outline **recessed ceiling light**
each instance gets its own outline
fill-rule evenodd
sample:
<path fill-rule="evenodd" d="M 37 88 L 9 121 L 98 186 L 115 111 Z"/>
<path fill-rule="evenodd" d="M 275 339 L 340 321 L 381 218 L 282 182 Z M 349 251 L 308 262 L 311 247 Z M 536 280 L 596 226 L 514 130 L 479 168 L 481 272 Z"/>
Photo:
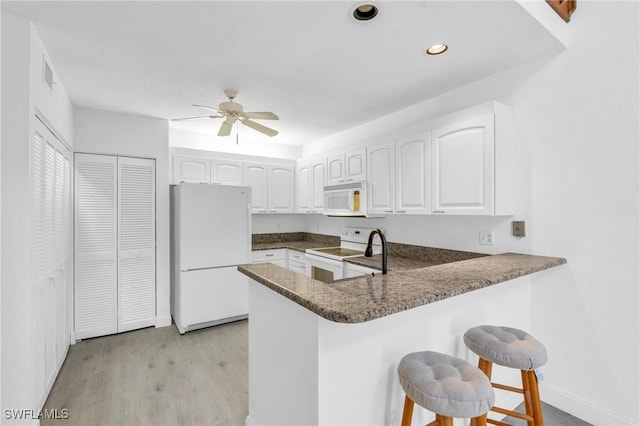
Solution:
<path fill-rule="evenodd" d="M 430 47 L 426 50 L 426 53 L 430 55 L 438 55 L 443 53 L 448 50 L 448 46 L 445 44 L 437 44 Z"/>
<path fill-rule="evenodd" d="M 361 21 L 367 21 L 372 19 L 376 17 L 378 13 L 378 9 L 375 5 L 371 4 L 363 4 L 356 7 L 353 11 L 353 16 L 356 20 Z"/>

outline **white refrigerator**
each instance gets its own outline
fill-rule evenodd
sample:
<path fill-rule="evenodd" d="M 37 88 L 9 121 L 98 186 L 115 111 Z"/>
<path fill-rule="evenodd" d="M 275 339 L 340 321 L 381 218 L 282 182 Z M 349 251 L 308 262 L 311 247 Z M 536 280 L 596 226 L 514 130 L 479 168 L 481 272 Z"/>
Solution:
<path fill-rule="evenodd" d="M 184 183 L 171 186 L 171 311 L 173 319 L 180 333 L 246 318 L 248 313 L 248 278 L 237 271 L 237 265 L 250 263 L 251 241 L 251 188 L 247 187 Z"/>

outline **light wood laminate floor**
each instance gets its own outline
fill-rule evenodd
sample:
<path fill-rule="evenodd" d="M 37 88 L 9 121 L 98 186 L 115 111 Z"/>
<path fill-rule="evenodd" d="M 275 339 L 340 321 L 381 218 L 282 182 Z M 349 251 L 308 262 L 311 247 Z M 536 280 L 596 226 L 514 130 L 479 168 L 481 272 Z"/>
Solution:
<path fill-rule="evenodd" d="M 151 328 L 86 340 L 71 346 L 64 364 L 45 405 L 47 409 L 68 409 L 70 419 L 42 420 L 42 425 L 236 425 L 243 425 L 248 412 L 248 363 L 247 320 L 194 331 L 180 335 L 175 327 Z"/>
<path fill-rule="evenodd" d="M 179 425 L 244 425 L 248 410 L 248 363 L 247 320 L 195 331 L 180 335 L 175 327 L 151 328 L 86 340 L 71 346 L 66 360 L 45 405 L 45 409 L 68 409 L 69 419 L 42 420 L 41 425 L 67 426 L 136 425 L 170 426 Z M 588 424 L 548 405 L 544 405 L 545 425 L 550 426 L 588 426 Z M 526 425 L 521 420 L 504 419 L 514 425 Z"/>

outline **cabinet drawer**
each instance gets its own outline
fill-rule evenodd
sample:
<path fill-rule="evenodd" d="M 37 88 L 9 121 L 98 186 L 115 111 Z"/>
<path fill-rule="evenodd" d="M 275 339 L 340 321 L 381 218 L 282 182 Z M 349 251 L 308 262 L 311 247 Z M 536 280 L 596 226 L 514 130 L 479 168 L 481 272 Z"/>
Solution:
<path fill-rule="evenodd" d="M 305 253 L 292 249 L 288 249 L 288 259 L 290 260 L 306 263 Z"/>
<path fill-rule="evenodd" d="M 297 261 L 295 260 L 289 260 L 288 269 L 294 272 L 300 273 L 301 274 L 306 275 L 306 267 L 307 267 L 306 263 Z"/>
<path fill-rule="evenodd" d="M 268 250 L 260 250 L 252 251 L 252 263 L 276 260 L 277 259 L 286 259 L 286 249 L 272 249 Z"/>

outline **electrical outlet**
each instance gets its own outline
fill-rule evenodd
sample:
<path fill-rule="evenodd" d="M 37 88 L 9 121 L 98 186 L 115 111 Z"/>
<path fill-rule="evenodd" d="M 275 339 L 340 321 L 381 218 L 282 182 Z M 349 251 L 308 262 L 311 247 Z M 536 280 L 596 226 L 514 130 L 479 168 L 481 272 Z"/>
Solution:
<path fill-rule="evenodd" d="M 494 243 L 494 232 L 480 231 L 479 234 L 479 244 L 484 245 L 493 245 Z"/>

